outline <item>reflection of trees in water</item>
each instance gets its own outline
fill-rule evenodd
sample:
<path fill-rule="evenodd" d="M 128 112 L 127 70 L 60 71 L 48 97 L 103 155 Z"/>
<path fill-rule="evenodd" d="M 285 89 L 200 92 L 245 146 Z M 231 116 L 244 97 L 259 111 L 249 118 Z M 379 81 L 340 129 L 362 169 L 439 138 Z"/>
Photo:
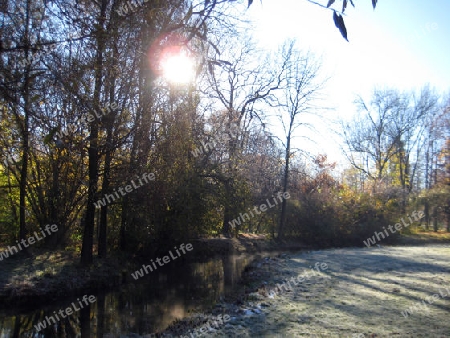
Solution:
<path fill-rule="evenodd" d="M 237 286 L 237 282 L 240 280 L 242 273 L 245 268 L 254 258 L 253 256 L 222 256 L 222 262 L 223 266 L 224 276 L 223 280 L 228 291 L 229 290 Z"/>
<path fill-rule="evenodd" d="M 220 295 L 235 286 L 243 270 L 253 257 L 245 256 L 224 256 L 201 263 L 174 264 L 166 269 L 148 275 L 139 282 L 132 281 L 115 292 L 104 292 L 97 295 L 97 301 L 88 308 L 86 307 L 75 313 L 60 320 L 39 332 L 43 337 L 95 337 L 99 338 L 114 337 L 130 333 L 147 334 L 163 330 L 176 319 L 189 315 L 190 310 L 203 308 L 217 301 Z M 70 306 L 69 303 L 50 310 L 36 311 L 32 314 L 7 317 L 0 325 L 8 337 L 36 337 L 38 332 L 33 326 L 45 320 L 45 316 L 54 316 L 53 310 L 57 312 Z"/>
<path fill-rule="evenodd" d="M 223 269 L 224 273 L 224 284 L 228 286 L 234 286 L 235 284 L 236 278 L 236 274 L 235 276 L 237 266 L 236 262 L 236 258 L 233 256 L 226 256 L 222 258 Z"/>
<path fill-rule="evenodd" d="M 111 316 L 117 316 L 122 332 L 150 333 L 162 330 L 175 320 L 188 315 L 188 311 L 203 305 L 217 299 L 219 293 L 222 289 L 223 270 L 221 260 L 218 259 L 204 263 L 197 263 L 182 265 L 174 265 L 174 268 L 165 270 L 154 276 L 149 275 L 146 284 L 129 284 L 130 289 L 123 293 L 109 296 L 118 300 L 118 311 L 111 310 Z M 115 327 L 112 325 L 106 324 L 106 327 Z"/>
<path fill-rule="evenodd" d="M 86 318 L 80 320 L 80 313 L 76 312 L 69 316 L 62 318 L 58 313 L 59 320 L 54 324 L 50 319 L 51 325 L 46 322 L 46 317 L 54 316 L 54 311 L 58 312 L 60 310 L 46 310 L 38 311 L 29 316 L 16 316 L 16 325 L 18 322 L 19 327 L 16 332 L 17 325 L 14 326 L 14 333 L 11 337 L 35 337 L 39 333 L 39 337 L 43 336 L 47 338 L 74 337 L 81 334 L 81 337 L 89 337 L 87 336 L 83 336 L 83 328 L 90 326 L 90 320 L 89 316 L 90 310 L 88 306 L 87 306 L 79 312 L 83 313 L 83 311 L 87 312 Z M 39 331 L 33 326 L 45 321 L 47 325 L 46 328 Z M 70 306 L 62 307 L 60 309 L 65 309 Z M 20 318 L 23 318 L 22 322 Z M 21 332 L 19 335 L 19 329 Z"/>
<path fill-rule="evenodd" d="M 181 318 L 188 315 L 188 311 L 197 308 L 201 308 L 205 303 L 209 304 L 218 299 L 219 295 L 223 290 L 223 261 L 219 258 L 203 263 L 194 263 L 183 265 L 174 265 L 174 268 L 161 271 L 157 274 L 146 276 L 145 284 L 131 283 L 127 285 L 119 292 L 108 294 L 105 298 L 104 314 L 100 314 L 101 303 L 100 298 L 98 304 L 98 321 L 103 320 L 103 324 L 97 326 L 97 336 L 102 338 L 104 333 L 113 336 L 131 332 L 145 334 L 161 331 L 176 319 Z"/>
<path fill-rule="evenodd" d="M 21 324 L 21 316 L 19 315 L 15 317 L 14 329 L 12 337 L 14 338 L 18 338 L 21 336 L 19 336 Z"/>
<path fill-rule="evenodd" d="M 189 266 L 191 270 L 190 273 L 192 283 L 187 283 L 187 291 L 193 296 L 200 300 L 201 299 L 206 302 L 210 303 L 218 299 L 220 293 L 223 292 L 223 284 L 222 282 L 224 277 L 222 263 L 220 259 L 215 259 L 204 263 L 194 263 Z"/>
<path fill-rule="evenodd" d="M 88 306 L 80 310 L 81 338 L 91 338 L 91 334 L 90 315 L 90 306 Z"/>
<path fill-rule="evenodd" d="M 103 338 L 103 334 L 105 330 L 104 323 L 105 325 L 105 295 L 100 293 L 97 297 L 97 338 Z"/>
<path fill-rule="evenodd" d="M 247 256 L 227 255 L 204 263 L 192 264 L 192 279 L 194 283 L 190 285 L 195 287 L 196 294 L 204 299 L 214 301 L 218 300 L 220 295 L 236 286 L 246 265 L 250 263 L 253 258 L 252 256 Z"/>

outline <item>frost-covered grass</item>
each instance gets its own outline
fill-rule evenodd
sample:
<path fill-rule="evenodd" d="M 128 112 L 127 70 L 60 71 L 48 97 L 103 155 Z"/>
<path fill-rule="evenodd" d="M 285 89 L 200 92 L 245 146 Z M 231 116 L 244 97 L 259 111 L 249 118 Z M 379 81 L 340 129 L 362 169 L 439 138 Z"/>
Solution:
<path fill-rule="evenodd" d="M 0 262 L 0 305 L 5 305 L 12 301 L 16 306 L 25 305 L 37 297 L 41 299 L 52 299 L 64 296 L 66 293 L 93 287 L 106 285 L 120 279 L 119 276 L 121 266 L 113 257 L 108 261 L 101 261 L 97 260 L 91 267 L 83 267 L 79 265 L 79 258 L 76 253 L 67 251 L 47 252 L 40 250 L 33 250 L 33 256 L 15 255 Z"/>
<path fill-rule="evenodd" d="M 427 306 L 430 312 L 418 311 L 406 318 L 400 313 L 420 301 L 450 286 L 450 245 L 431 245 L 424 247 L 351 248 L 315 251 L 292 255 L 271 267 L 270 279 L 266 274 L 259 284 L 266 286 L 259 288 L 258 293 L 264 297 L 254 297 L 241 307 L 245 310 L 233 315 L 232 321 L 216 331 L 208 333 L 213 337 L 383 337 L 450 337 L 450 295 L 441 297 Z M 268 297 L 266 290 L 273 287 L 278 283 L 299 275 L 317 262 L 325 262 L 329 266 L 325 273 L 332 278 L 328 279 L 317 276 L 295 286 L 289 291 L 280 292 L 276 297 Z"/>

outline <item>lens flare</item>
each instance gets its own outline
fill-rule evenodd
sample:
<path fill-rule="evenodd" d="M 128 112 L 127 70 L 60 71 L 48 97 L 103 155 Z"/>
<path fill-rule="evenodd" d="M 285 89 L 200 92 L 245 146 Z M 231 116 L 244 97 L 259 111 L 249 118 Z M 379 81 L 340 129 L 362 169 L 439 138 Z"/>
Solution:
<path fill-rule="evenodd" d="M 181 84 L 185 84 L 189 83 L 193 81 L 195 77 L 195 63 L 193 59 L 185 55 L 180 54 L 176 55 L 169 55 L 163 60 L 162 65 L 162 72 L 163 78 L 167 81 L 171 83 Z"/>

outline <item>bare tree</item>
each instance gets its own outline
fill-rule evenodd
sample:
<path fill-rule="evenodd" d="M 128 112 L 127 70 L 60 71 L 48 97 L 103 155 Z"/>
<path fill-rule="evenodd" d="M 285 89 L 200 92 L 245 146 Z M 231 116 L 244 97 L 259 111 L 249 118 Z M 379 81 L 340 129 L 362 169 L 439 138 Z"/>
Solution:
<path fill-rule="evenodd" d="M 421 156 L 426 145 L 426 132 L 430 122 L 438 110 L 438 96 L 426 85 L 418 95 L 391 89 L 382 90 L 374 89 L 370 104 L 366 103 L 360 95 L 355 102 L 360 117 L 354 122 L 342 125 L 343 137 L 347 148 L 346 155 L 352 165 L 372 180 L 372 188 L 374 192 L 380 185 L 397 187 L 401 189 L 403 213 L 405 211 L 407 195 L 412 191 L 417 175 Z"/>
<path fill-rule="evenodd" d="M 31 154 L 30 143 L 32 139 L 31 130 L 32 115 L 36 107 L 37 87 L 37 77 L 42 74 L 36 66 L 36 61 L 39 51 L 35 43 L 41 39 L 42 25 L 41 1 L 24 0 L 10 5 L 14 8 L 7 12 L 7 5 L 4 11 L 0 33 L 5 38 L 0 47 L 1 57 L 0 62 L 1 76 L 0 87 L 1 91 L 0 98 L 9 106 L 20 136 L 20 161 L 17 161 L 20 173 L 16 178 L 19 184 L 19 229 L 18 240 L 26 238 L 26 211 L 27 187 L 29 180 L 29 167 Z M 15 57 L 19 60 L 18 64 L 14 64 Z"/>
<path fill-rule="evenodd" d="M 356 168 L 362 171 L 373 180 L 381 180 L 388 164 L 391 159 L 396 153 L 397 137 L 391 132 L 389 132 L 394 115 L 400 110 L 405 109 L 406 102 L 402 99 L 396 91 L 383 91 L 375 90 L 370 105 L 366 104 L 361 96 L 358 97 L 355 102 L 359 114 L 363 113 L 360 117 L 350 124 L 343 126 L 343 132 L 344 140 L 349 151 L 346 154 L 352 165 Z M 355 156 L 357 153 L 366 155 L 363 163 L 356 161 Z M 375 171 L 372 169 L 374 164 Z"/>
<path fill-rule="evenodd" d="M 321 79 L 319 76 L 321 65 L 320 61 L 310 52 L 301 52 L 295 49 L 295 41 L 289 41 L 283 45 L 282 50 L 283 60 L 287 60 L 286 72 L 284 73 L 283 82 L 284 89 L 280 99 L 276 103 L 281 111 L 279 116 L 284 132 L 285 139 L 283 143 L 285 157 L 283 179 L 283 193 L 288 192 L 289 182 L 290 164 L 293 153 L 292 140 L 294 139 L 297 128 L 301 126 L 312 126 L 303 120 L 299 122 L 299 118 L 305 115 L 318 113 L 317 104 L 320 92 L 324 87 L 326 80 Z M 284 233 L 286 214 L 287 200 L 283 198 L 278 231 L 278 238 L 282 240 Z"/>
<path fill-rule="evenodd" d="M 393 174 L 397 174 L 402 191 L 402 206 L 403 212 L 405 212 L 407 195 L 412 191 L 416 179 L 421 157 L 426 143 L 426 131 L 430 120 L 434 120 L 439 110 L 439 96 L 428 86 L 424 86 L 418 95 L 412 94 L 403 94 L 406 101 L 406 106 L 397 111 L 390 126 L 390 132 L 396 140 L 396 150 L 395 161 L 398 167 Z"/>
<path fill-rule="evenodd" d="M 219 55 L 215 53 L 208 59 L 209 71 L 210 97 L 215 103 L 215 110 L 218 106 L 224 112 L 222 120 L 225 130 L 231 131 L 233 126 L 237 126 L 226 142 L 226 160 L 222 166 L 221 175 L 214 175 L 224 187 L 226 199 L 224 203 L 223 234 L 227 236 L 231 234 L 230 222 L 236 215 L 236 194 L 241 176 L 241 162 L 244 146 L 248 139 L 249 130 L 252 123 L 256 121 L 262 125 L 264 124 L 261 114 L 261 104 L 266 103 L 272 98 L 273 93 L 280 88 L 287 63 L 284 59 L 280 61 L 274 66 L 269 64 L 269 59 L 264 52 L 258 49 L 244 33 L 233 37 L 224 37 L 216 43 L 219 50 L 226 50 L 225 46 L 237 46 Z M 236 234 L 238 229 L 234 229 Z"/>

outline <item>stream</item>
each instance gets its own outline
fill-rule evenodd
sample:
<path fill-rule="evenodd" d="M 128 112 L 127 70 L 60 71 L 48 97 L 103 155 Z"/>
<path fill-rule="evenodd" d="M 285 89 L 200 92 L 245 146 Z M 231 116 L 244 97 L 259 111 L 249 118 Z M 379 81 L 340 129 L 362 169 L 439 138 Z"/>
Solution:
<path fill-rule="evenodd" d="M 174 262 L 163 269 L 159 269 L 137 280 L 131 279 L 117 289 L 86 294 L 97 297 L 93 303 L 82 303 L 84 294 L 70 295 L 65 299 L 47 304 L 34 304 L 34 309 L 29 311 L 22 310 L 12 314 L 0 312 L 0 338 L 31 337 L 87 337 L 107 338 L 124 337 L 155 337 L 154 333 L 162 331 L 174 321 L 190 315 L 192 311 L 200 312 L 212 306 L 222 297 L 235 289 L 245 267 L 254 259 L 262 255 L 234 255 L 212 258 L 205 262 L 191 262 L 179 265 Z M 70 308 L 80 309 L 69 315 L 56 317 L 60 310 Z M 40 323 L 45 324 L 45 328 L 35 328 Z"/>

